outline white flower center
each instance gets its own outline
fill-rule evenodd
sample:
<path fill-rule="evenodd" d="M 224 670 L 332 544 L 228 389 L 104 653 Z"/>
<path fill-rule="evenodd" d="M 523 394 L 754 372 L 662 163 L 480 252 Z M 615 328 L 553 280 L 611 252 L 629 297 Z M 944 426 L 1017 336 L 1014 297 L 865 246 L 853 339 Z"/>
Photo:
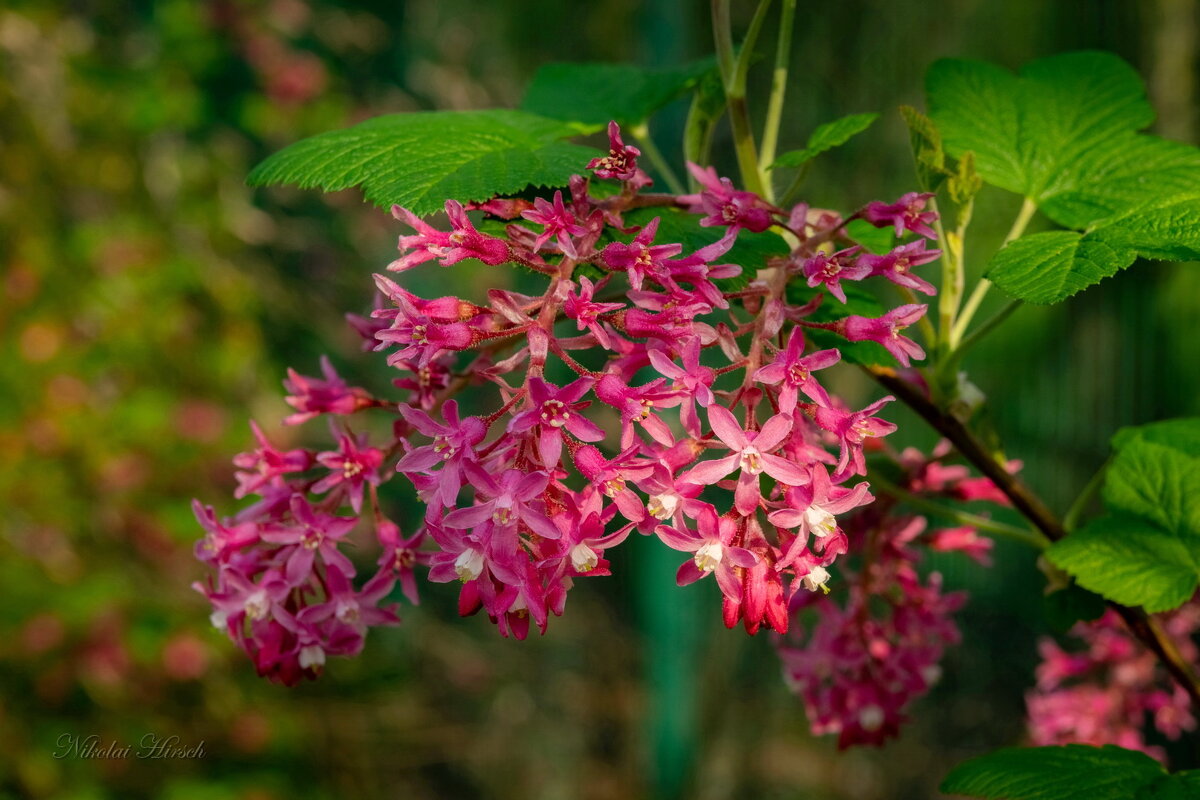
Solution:
<path fill-rule="evenodd" d="M 723 557 L 723 545 L 719 542 L 711 542 L 703 545 L 695 552 L 694 560 L 696 565 L 702 572 L 710 572 L 716 568 L 720 563 Z"/>
<path fill-rule="evenodd" d="M 815 566 L 810 571 L 802 580 L 802 584 L 808 591 L 815 591 L 819 588 L 827 594 L 829 590 L 826 584 L 830 578 L 830 574 L 823 566 Z"/>
<path fill-rule="evenodd" d="M 809 531 L 818 537 L 823 538 L 835 532 L 837 528 L 837 524 L 835 516 L 819 505 L 813 505 L 803 512 L 803 521 L 808 527 Z"/>
<path fill-rule="evenodd" d="M 547 400 L 542 405 L 541 415 L 542 422 L 553 427 L 562 427 L 568 420 L 570 415 L 570 411 L 566 405 L 561 401 L 557 400 Z"/>
<path fill-rule="evenodd" d="M 885 718 L 885 713 L 878 705 L 869 705 L 860 710 L 858 715 L 859 723 L 862 728 L 867 731 L 872 732 L 879 730 L 883 725 Z"/>
<path fill-rule="evenodd" d="M 761 462 L 760 453 L 753 445 L 749 445 L 741 452 L 740 465 L 742 471 L 750 475 L 757 475 L 761 473 L 763 469 Z"/>
<path fill-rule="evenodd" d="M 647 511 L 653 517 L 660 520 L 665 520 L 670 518 L 675 514 L 680 502 L 680 495 L 673 494 L 663 494 L 651 496 L 647 504 Z"/>
<path fill-rule="evenodd" d="M 320 645 L 312 644 L 301 648 L 298 655 L 298 661 L 299 665 L 303 670 L 312 667 L 322 667 L 325 663 L 325 651 Z"/>
<path fill-rule="evenodd" d="M 570 552 L 570 558 L 575 569 L 580 572 L 589 572 L 595 568 L 598 562 L 598 554 L 590 547 L 584 543 L 579 543 L 572 548 Z"/>
<path fill-rule="evenodd" d="M 458 577 L 464 583 L 478 578 L 482 573 L 484 566 L 484 559 L 482 553 L 474 549 L 470 548 L 460 553 L 455 562 L 455 570 Z"/>
<path fill-rule="evenodd" d="M 260 620 L 266 617 L 270 607 L 270 602 L 264 589 L 259 589 L 248 596 L 244 602 L 244 609 L 247 616 L 252 620 Z"/>

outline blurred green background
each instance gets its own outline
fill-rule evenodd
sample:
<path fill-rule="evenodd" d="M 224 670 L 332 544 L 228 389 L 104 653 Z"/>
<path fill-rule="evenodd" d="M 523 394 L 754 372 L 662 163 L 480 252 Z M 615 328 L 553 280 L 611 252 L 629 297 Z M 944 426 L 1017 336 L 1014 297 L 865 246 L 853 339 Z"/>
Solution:
<path fill-rule="evenodd" d="M 254 800 L 349 797 L 461 798 L 927 798 L 950 765 L 982 750 L 1019 741 L 1039 622 L 1041 581 L 1027 553 L 1001 546 L 991 572 L 951 557 L 936 562 L 952 585 L 972 589 L 964 646 L 949 656 L 942 685 L 919 705 L 904 738 L 883 750 L 837 753 L 831 741 L 810 738 L 800 705 L 784 688 L 768 639 L 723 630 L 714 586 L 673 587 L 674 562 L 637 540 L 622 550 L 613 579 L 583 582 L 543 640 L 502 641 L 484 619 L 455 617 L 453 587 L 432 587 L 399 628 L 374 632 L 361 659 L 332 662 L 321 681 L 288 691 L 255 678 L 250 663 L 208 625 L 206 603 L 188 587 L 205 573 L 192 558 L 192 496 L 232 511 L 230 456 L 250 446 L 249 416 L 286 443 L 280 381 L 288 364 L 310 375 L 324 352 L 351 378 L 385 387 L 381 359 L 362 356 L 341 314 L 369 306 L 370 275 L 392 259 L 399 226 L 350 192 L 249 191 L 242 178 L 259 158 L 299 138 L 389 111 L 513 106 L 536 67 L 554 60 L 625 60 L 663 66 L 708 53 L 708 4 L 681 0 L 328 2 L 318 1 L 9 2 L 0 9 L 0 770 L 0 797 Z M 921 104 L 921 77 L 930 61 L 945 55 L 990 59 L 1013 68 L 1037 56 L 1083 47 L 1117 51 L 1146 76 L 1164 135 L 1195 142 L 1197 4 L 1188 0 L 969 0 L 905 3 L 800 4 L 783 147 L 797 146 L 817 124 L 851 112 L 885 111 L 876 128 L 816 164 L 805 198 L 815 205 L 846 209 L 914 187 L 898 104 Z M 1105 458 L 1107 437 L 1117 426 L 1200 412 L 1200 275 L 1194 266 L 1143 264 L 1054 310 L 1024 309 L 967 363 L 1013 456 L 1025 460 L 1027 479 L 1060 511 Z M 203 759 L 154 761 L 54 758 L 62 735 L 137 743 L 147 733 L 205 746 Z M 1016 210 L 1015 198 L 987 190 L 976 215 L 981 252 L 1003 234 Z M 654 129 L 669 154 L 685 108 L 672 107 Z M 874 390 L 847 374 L 841 390 L 861 400 Z M 933 443 L 909 418 L 900 443 Z M 767 58 L 752 78 L 764 96 Z M 424 289 L 454 272 L 416 277 Z"/>

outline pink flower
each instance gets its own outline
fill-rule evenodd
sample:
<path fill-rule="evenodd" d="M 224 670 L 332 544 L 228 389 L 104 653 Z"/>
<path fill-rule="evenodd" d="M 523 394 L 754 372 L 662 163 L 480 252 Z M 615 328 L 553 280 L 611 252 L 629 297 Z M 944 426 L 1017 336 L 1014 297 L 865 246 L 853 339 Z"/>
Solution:
<path fill-rule="evenodd" d="M 741 599 L 741 587 L 735 568 L 750 568 L 759 560 L 754 553 L 731 543 L 738 529 L 738 522 L 728 517 L 718 518 L 714 508 L 705 504 L 697 517 L 697 531 L 661 525 L 654 530 L 663 542 L 673 549 L 694 554 L 693 558 L 686 561 L 679 568 L 676 579 L 680 586 L 687 585 L 715 572 L 718 583 L 724 596 Z"/>
<path fill-rule="evenodd" d="M 604 279 L 598 284 L 594 285 L 585 275 L 579 278 L 579 291 L 569 293 L 563 305 L 564 314 L 569 318 L 576 320 L 578 330 L 590 330 L 599 345 L 606 349 L 612 349 L 612 344 L 608 332 L 599 321 L 600 315 L 625 308 L 624 304 L 619 302 L 605 303 L 593 302 L 595 290 L 608 281 Z"/>
<path fill-rule="evenodd" d="M 907 244 L 899 246 L 886 255 L 865 254 L 860 257 L 859 263 L 870 267 L 870 276 L 881 276 L 894 283 L 933 296 L 937 292 L 933 285 L 911 273 L 912 267 L 918 266 L 934 261 L 942 255 L 940 250 L 925 251 L 926 244 L 924 239 L 920 239 Z"/>
<path fill-rule="evenodd" d="M 474 449 L 485 437 L 487 428 L 477 416 L 459 420 L 457 401 L 451 400 L 446 402 L 442 410 L 446 425 L 438 424 L 425 412 L 402 405 L 398 409 L 407 421 L 423 434 L 434 439 L 430 444 L 413 449 L 396 464 L 396 471 L 403 473 L 417 472 L 437 477 L 427 501 L 443 507 L 453 507 L 464 480 L 462 471 L 464 464 L 474 461 Z M 443 469 L 435 472 L 432 468 L 440 464 Z"/>
<path fill-rule="evenodd" d="M 836 516 L 872 502 L 875 498 L 868 492 L 869 484 L 862 482 L 851 488 L 833 485 L 824 466 L 816 463 L 809 468 L 810 479 L 806 485 L 787 488 L 785 495 L 787 505 L 769 514 L 768 519 L 776 526 L 795 530 L 798 534 L 784 555 L 777 563 L 777 569 L 785 568 L 798 558 L 806 545 L 810 535 L 821 539 L 837 535 L 839 530 Z"/>
<path fill-rule="evenodd" d="M 622 425 L 621 448 L 629 448 L 635 440 L 634 424 L 640 424 L 655 441 L 668 446 L 674 443 L 674 438 L 668 426 L 652 411 L 656 408 L 669 408 L 679 405 L 681 400 L 675 392 L 663 390 L 664 379 L 660 378 L 640 387 L 631 387 L 622 379 L 610 373 L 600 378 L 596 386 L 596 395 L 603 402 L 619 411 Z"/>
<path fill-rule="evenodd" d="M 570 236 L 585 236 L 589 230 L 577 223 L 574 214 L 567 210 L 564 204 L 561 190 L 555 192 L 552 204 L 541 198 L 536 198 L 534 210 L 523 211 L 520 216 L 544 227 L 543 233 L 537 237 L 533 249 L 538 251 L 551 237 L 555 239 L 563 253 L 573 258 L 577 258 L 577 254 L 571 240 Z"/>
<path fill-rule="evenodd" d="M 513 417 L 509 422 L 508 431 L 515 434 L 536 430 L 539 454 L 544 466 L 551 469 L 558 465 L 563 444 L 563 428 L 583 442 L 595 442 L 604 438 L 604 432 L 581 413 L 589 404 L 577 402 L 593 387 L 593 379 L 585 377 L 580 378 L 560 389 L 538 377 L 531 377 L 528 382 L 529 396 L 526 409 Z"/>
<path fill-rule="evenodd" d="M 714 433 L 733 452 L 725 457 L 702 462 L 680 478 L 685 481 L 705 485 L 714 483 L 735 470 L 741 470 L 735 496 L 735 506 L 742 515 L 752 514 L 761 501 L 759 474 L 764 472 L 784 484 L 799 485 L 807 481 L 808 477 L 802 469 L 790 461 L 770 452 L 780 446 L 790 433 L 793 423 L 790 415 L 778 414 L 770 418 L 759 431 L 745 431 L 727 408 L 713 404 L 708 409 L 708 417 Z"/>
<path fill-rule="evenodd" d="M 878 227 L 894 226 L 896 237 L 902 237 L 905 231 L 911 231 L 930 239 L 937 239 L 937 233 L 928 225 L 937 219 L 937 213 L 930 211 L 923 211 L 927 200 L 934 197 L 934 193 L 921 193 L 911 192 L 902 195 L 895 204 L 887 204 L 877 201 L 867 204 L 862 213 L 863 218 Z"/>
<path fill-rule="evenodd" d="M 522 522 L 533 532 L 546 539 L 558 539 L 562 532 L 547 518 L 545 513 L 531 503 L 541 497 L 547 486 L 549 477 L 545 472 L 525 473 L 515 469 L 507 470 L 496 480 L 480 470 L 473 469 L 472 476 L 477 492 L 488 499 L 478 500 L 474 506 L 453 511 L 443 517 L 443 523 L 447 528 L 470 529 L 489 521 L 498 528 L 514 528 Z"/>
<path fill-rule="evenodd" d="M 744 228 L 753 232 L 764 232 L 772 225 L 771 206 L 755 193 L 735 190 L 730 179 L 719 177 L 714 167 L 705 168 L 689 162 L 687 166 L 692 175 L 705 188 L 700 194 L 679 196 L 679 202 L 689 204 L 689 213 L 709 215 L 699 221 L 701 226 L 729 226 L 731 230 Z"/>
<path fill-rule="evenodd" d="M 933 550 L 941 552 L 961 551 L 983 566 L 991 566 L 992 560 L 990 554 L 994 543 L 991 539 L 979 536 L 976 529 L 968 526 L 956 527 L 937 530 L 930 535 L 929 547 Z"/>
<path fill-rule="evenodd" d="M 603 260 L 610 269 L 627 272 L 630 284 L 636 290 L 640 290 L 646 277 L 650 277 L 661 283 L 656 276 L 666 271 L 665 260 L 682 252 L 682 244 L 651 245 L 656 235 L 661 218 L 656 217 L 643 228 L 629 244 L 614 242 L 608 245 L 602 253 Z"/>
<path fill-rule="evenodd" d="M 898 307 L 876 319 L 853 315 L 847 317 L 839 321 L 838 328 L 849 341 L 874 341 L 882 345 L 905 367 L 910 367 L 910 358 L 921 359 L 925 358 L 925 351 L 915 342 L 899 334 L 899 332 L 918 321 L 925 313 L 929 306 L 911 304 Z"/>
<path fill-rule="evenodd" d="M 262 539 L 267 542 L 286 545 L 280 552 L 279 559 L 285 563 L 284 574 L 289 585 L 298 586 L 306 581 L 311 573 L 316 555 L 319 554 L 327 567 L 340 571 L 347 577 L 353 577 L 355 570 L 349 559 L 337 549 L 337 544 L 354 528 L 358 521 L 357 517 L 339 517 L 315 511 L 303 495 L 296 494 L 292 497 L 290 508 L 294 521 L 292 525 L 282 524 L 263 531 Z"/>
<path fill-rule="evenodd" d="M 339 377 L 327 357 L 322 356 L 320 360 L 324 380 L 301 375 L 288 368 L 288 378 L 282 383 L 289 394 L 284 400 L 298 412 L 286 417 L 283 423 L 291 425 L 303 423 L 321 414 L 350 414 L 373 405 L 375 401 L 365 389 L 350 387 Z"/>
<path fill-rule="evenodd" d="M 363 491 L 366 484 L 378 486 L 381 479 L 378 472 L 383 460 L 383 452 L 376 448 L 366 446 L 367 440 L 366 434 L 361 434 L 357 438 L 343 433 L 339 438 L 339 450 L 319 453 L 316 460 L 332 472 L 316 483 L 311 489 L 312 493 L 320 494 L 342 486 L 348 494 L 351 506 L 356 514 L 361 512 Z"/>
<path fill-rule="evenodd" d="M 413 605 L 418 605 L 419 601 L 414 566 L 418 564 L 429 565 L 433 553 L 419 549 L 427 536 L 424 528 L 419 529 L 412 537 L 404 538 L 401 533 L 399 527 L 389 520 L 379 520 L 377 528 L 378 539 L 383 546 L 383 551 L 377 563 L 383 569 L 390 570 L 391 574 L 399 580 L 403 594 Z"/>
<path fill-rule="evenodd" d="M 792 329 L 786 347 L 777 354 L 775 361 L 758 369 L 753 378 L 758 382 L 769 385 L 782 384 L 779 399 L 779 410 L 783 413 L 791 413 L 796 407 L 800 391 L 813 401 L 823 406 L 831 405 L 829 395 L 813 376 L 811 372 L 831 366 L 840 360 L 840 352 L 834 349 L 819 351 L 803 357 L 804 337 L 802 328 L 798 326 Z"/>
<path fill-rule="evenodd" d="M 888 395 L 858 412 L 850 413 L 833 408 L 817 407 L 815 411 L 815 421 L 822 428 L 835 434 L 839 438 L 840 452 L 836 470 L 833 480 L 840 482 L 851 474 L 866 475 L 865 459 L 863 455 L 863 444 L 868 439 L 888 435 L 896 430 L 896 425 L 871 415 L 896 398 Z"/>
<path fill-rule="evenodd" d="M 250 426 L 259 446 L 253 451 L 239 454 L 233 458 L 233 464 L 241 470 L 235 473 L 238 485 L 233 497 L 240 499 L 251 493 L 257 493 L 265 485 L 281 485 L 280 477 L 285 474 L 307 471 L 312 462 L 312 453 L 303 449 L 296 449 L 285 452 L 277 451 L 267 439 L 260 428 L 254 421 L 250 421 Z"/>
<path fill-rule="evenodd" d="M 716 377 L 713 370 L 700 364 L 701 343 L 697 337 L 685 341 L 680 348 L 681 366 L 676 364 L 661 349 L 653 348 L 646 350 L 652 366 L 663 376 L 672 381 L 671 390 L 682 395 L 680 421 L 686 430 L 694 436 L 698 436 L 700 432 L 700 422 L 695 407 L 696 402 L 705 409 L 716 401 L 710 388 Z"/>
<path fill-rule="evenodd" d="M 625 145 L 620 135 L 620 129 L 616 121 L 611 121 L 608 127 L 608 132 L 610 147 L 608 155 L 591 160 L 586 168 L 594 170 L 597 177 L 604 179 L 613 179 L 627 181 L 634 179 L 637 173 L 637 157 L 641 154 L 640 150 L 634 147 Z"/>
<path fill-rule="evenodd" d="M 195 546 L 195 555 L 200 561 L 225 563 L 231 554 L 259 541 L 259 525 L 248 522 L 240 522 L 218 521 L 212 507 L 203 506 L 198 500 L 192 500 L 193 514 L 207 533 Z"/>
<path fill-rule="evenodd" d="M 807 277 L 809 287 L 815 287 L 822 285 L 842 303 L 847 303 L 846 295 L 839 282 L 843 280 L 859 281 L 870 273 L 870 267 L 857 258 L 858 253 L 863 249 L 859 246 L 854 246 L 828 255 L 820 251 L 802 264 L 802 272 Z"/>
<path fill-rule="evenodd" d="M 509 249 L 504 240 L 482 234 L 474 227 L 461 204 L 453 200 L 446 200 L 445 209 L 452 226 L 452 231 L 448 237 L 448 248 L 439 262 L 444 265 L 451 265 L 468 258 L 474 258 L 493 266 L 501 264 L 509 260 Z"/>

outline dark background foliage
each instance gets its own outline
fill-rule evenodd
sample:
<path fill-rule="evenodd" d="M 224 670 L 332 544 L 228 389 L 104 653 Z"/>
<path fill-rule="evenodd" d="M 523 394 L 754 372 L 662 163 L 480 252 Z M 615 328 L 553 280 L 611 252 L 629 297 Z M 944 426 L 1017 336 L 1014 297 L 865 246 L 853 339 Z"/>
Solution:
<path fill-rule="evenodd" d="M 335 2 L 321 0 L 16 3 L 0 8 L 0 763 L 0 797 L 162 798 L 491 797 L 696 797 L 929 798 L 947 768 L 968 755 L 1022 739 L 1022 701 L 1036 657 L 1042 582 L 1028 554 L 1002 546 L 991 572 L 953 558 L 934 565 L 975 596 L 963 617 L 967 643 L 948 657 L 943 684 L 917 707 L 905 737 L 883 750 L 837 754 L 831 742 L 809 737 L 802 709 L 783 685 L 767 639 L 722 630 L 715 592 L 673 587 L 673 563 L 639 540 L 626 548 L 613 579 L 585 582 L 544 640 L 504 642 L 483 619 L 457 619 L 452 587 L 433 587 L 400 628 L 374 633 L 362 658 L 331 663 L 323 680 L 288 691 L 267 683 L 208 625 L 206 604 L 188 586 L 204 574 L 189 552 L 198 532 L 188 505 L 193 496 L 232 511 L 230 455 L 248 447 L 250 416 L 283 442 L 312 435 L 277 425 L 285 412 L 278 385 L 287 364 L 311 375 L 322 352 L 354 379 L 386 383 L 377 358 L 363 355 L 340 317 L 369 304 L 370 274 L 392 259 L 399 226 L 349 192 L 249 191 L 241 181 L 254 162 L 296 139 L 384 112 L 514 106 L 536 67 L 556 59 L 676 64 L 709 52 L 708 5 L 684 0 Z M 800 5 L 782 147 L 798 146 L 816 125 L 851 112 L 885 112 L 871 132 L 816 163 L 806 198 L 815 205 L 846 209 L 914 187 L 898 104 L 921 104 L 921 75 L 938 56 L 985 58 L 1013 68 L 1035 57 L 1082 47 L 1116 51 L 1146 76 L 1163 135 L 1195 141 L 1196 8 L 1190 0 L 1068 2 L 967 0 L 906 4 L 862 1 Z M 1012 456 L 1026 461 L 1025 476 L 1060 511 L 1105 458 L 1107 437 L 1117 426 L 1200 412 L 1195 320 L 1200 313 L 1200 276 L 1193 266 L 1143 264 L 1054 309 L 1025 309 L 967 362 Z M 137 744 L 146 733 L 205 745 L 203 759 L 165 760 L 54 758 L 63 735 Z M 998 239 L 1016 211 L 1016 199 L 989 189 L 976 212 L 982 239 Z M 655 135 L 670 154 L 685 110 L 679 105 L 655 122 Z M 767 57 L 752 77 L 752 104 L 765 101 Z M 436 291 L 482 292 L 485 274 Z M 426 291 L 454 272 L 413 274 Z M 933 443 L 914 419 L 903 441 Z M 872 389 L 847 376 L 842 390 L 864 398 Z"/>

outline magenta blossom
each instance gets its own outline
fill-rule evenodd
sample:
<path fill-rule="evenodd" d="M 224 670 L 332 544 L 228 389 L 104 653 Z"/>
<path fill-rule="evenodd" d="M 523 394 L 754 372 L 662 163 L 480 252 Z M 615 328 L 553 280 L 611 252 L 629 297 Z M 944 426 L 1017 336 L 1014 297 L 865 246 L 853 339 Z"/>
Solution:
<path fill-rule="evenodd" d="M 535 429 L 538 453 L 544 466 L 552 469 L 559 463 L 563 444 L 563 428 L 583 442 L 595 442 L 604 438 L 604 431 L 580 413 L 589 405 L 578 401 L 593 387 L 593 380 L 584 376 L 562 388 L 558 388 L 538 377 L 529 378 L 529 397 L 526 409 L 513 417 L 508 426 L 509 433 L 521 434 Z"/>
<path fill-rule="evenodd" d="M 867 276 L 871 268 L 863 263 L 857 257 L 862 248 L 858 245 L 830 254 L 820 252 L 805 261 L 802 266 L 802 272 L 807 277 L 809 286 L 814 288 L 822 285 L 842 303 L 848 302 L 845 293 L 839 282 L 845 280 L 857 281 Z"/>
<path fill-rule="evenodd" d="M 704 190 L 698 194 L 679 196 L 678 202 L 687 204 L 690 213 L 708 215 L 699 221 L 700 226 L 728 226 L 733 230 L 744 228 L 756 233 L 766 231 L 772 224 L 771 212 L 773 207 L 753 192 L 734 190 L 731 179 L 720 177 L 713 166 L 705 168 L 690 162 L 686 166 Z"/>
<path fill-rule="evenodd" d="M 938 218 L 934 211 L 924 211 L 926 202 L 934 197 L 934 193 L 922 193 L 910 192 L 903 195 L 894 204 L 887 204 L 877 201 L 867 204 L 862 213 L 862 217 L 877 227 L 894 226 L 896 236 L 901 237 L 908 230 L 930 239 L 937 239 L 937 232 L 928 226 Z"/>
<path fill-rule="evenodd" d="M 327 357 L 322 356 L 320 360 L 324 380 L 301 375 L 288 368 L 288 378 L 282 383 L 289 394 L 284 400 L 298 412 L 285 417 L 284 423 L 291 425 L 303 423 L 321 414 L 350 414 L 374 405 L 374 400 L 365 389 L 349 386 L 340 378 Z"/>
<path fill-rule="evenodd" d="M 570 236 L 583 236 L 588 233 L 588 229 L 578 224 L 574 215 L 565 207 L 561 190 L 555 192 L 552 204 L 541 198 L 535 199 L 535 209 L 521 212 L 521 217 L 543 226 L 543 233 L 539 235 L 535 241 L 533 249 L 538 250 L 553 237 L 563 252 L 574 259 L 577 255 Z"/>
<path fill-rule="evenodd" d="M 303 449 L 295 449 L 284 452 L 277 451 L 267 439 L 261 429 L 254 421 L 250 421 L 250 426 L 259 446 L 255 450 L 235 456 L 232 463 L 240 470 L 234 474 L 239 484 L 233 496 L 239 499 L 253 493 L 259 493 L 261 488 L 266 485 L 281 485 L 281 475 L 306 471 L 312 465 L 312 453 Z"/>
<path fill-rule="evenodd" d="M 866 440 L 887 435 L 895 431 L 896 425 L 871 415 L 888 403 L 894 401 L 894 396 L 886 396 L 857 412 L 850 413 L 842 410 L 817 406 L 814 411 L 817 425 L 839 437 L 840 453 L 833 480 L 840 482 L 851 474 L 866 475 L 866 468 L 863 445 Z"/>
<path fill-rule="evenodd" d="M 366 483 L 377 487 L 381 479 L 378 471 L 383 461 L 383 452 L 377 448 L 367 446 L 366 433 L 355 437 L 343 433 L 339 438 L 339 447 L 337 451 L 322 452 L 317 455 L 317 461 L 332 472 L 312 486 L 311 491 L 318 494 L 337 488 L 343 488 L 348 495 L 351 506 L 356 514 L 361 512 L 363 492 Z"/>
<path fill-rule="evenodd" d="M 735 568 L 751 568 L 759 559 L 754 553 L 732 543 L 738 528 L 738 522 L 727 516 L 718 517 L 714 508 L 706 503 L 697 516 L 697 530 L 679 529 L 664 525 L 658 526 L 654 531 L 667 546 L 679 551 L 694 553 L 693 557 L 682 564 L 677 572 L 677 583 L 682 586 L 692 583 L 714 572 L 721 590 L 725 596 L 740 599 L 742 592 Z"/>
<path fill-rule="evenodd" d="M 839 321 L 838 328 L 849 341 L 874 341 L 882 345 L 905 367 L 910 367 L 910 358 L 924 359 L 925 351 L 914 341 L 898 333 L 913 324 L 925 315 L 928 305 L 909 304 L 896 308 L 877 319 L 873 319 L 855 315 L 849 316 Z"/>
<path fill-rule="evenodd" d="M 314 510 L 303 495 L 296 494 L 292 497 L 290 508 L 294 523 L 282 524 L 262 532 L 263 541 L 285 545 L 280 551 L 279 558 L 286 564 L 285 576 L 290 586 L 297 586 L 305 582 L 312 571 L 315 557 L 318 553 L 327 567 L 341 571 L 347 577 L 353 577 L 355 570 L 349 559 L 339 551 L 337 545 L 358 523 L 357 517 L 339 517 Z"/>
<path fill-rule="evenodd" d="M 572 291 L 567 297 L 563 305 L 564 312 L 567 317 L 576 321 L 578 330 L 589 330 L 600 346 L 612 350 L 612 343 L 608 332 L 599 320 L 601 315 L 624 308 L 624 304 L 619 302 L 603 303 L 593 301 L 594 293 L 607 281 L 603 278 L 600 283 L 594 285 L 587 277 L 579 277 L 579 293 Z"/>
<path fill-rule="evenodd" d="M 683 480 L 703 485 L 712 484 L 736 470 L 741 470 L 735 496 L 735 508 L 744 515 L 752 514 L 761 501 L 759 474 L 764 472 L 784 484 L 797 485 L 807 482 L 808 477 L 800 467 L 786 459 L 770 453 L 783 443 L 792 429 L 793 422 L 790 416 L 783 414 L 774 415 L 757 431 L 745 431 L 730 411 L 723 407 L 715 404 L 708 407 L 708 417 L 713 431 L 723 444 L 732 450 L 731 454 L 722 458 L 704 461 L 682 476 Z"/>
<path fill-rule="evenodd" d="M 753 377 L 756 381 L 769 385 L 782 384 L 779 399 L 779 410 L 783 413 L 791 413 L 797 405 L 799 391 L 803 393 L 813 401 L 823 406 L 831 405 L 829 395 L 812 374 L 816 370 L 827 368 L 840 361 L 840 352 L 834 349 L 818 351 L 804 357 L 804 336 L 802 328 L 798 326 L 792 329 L 786 347 L 777 354 L 775 361 L 760 368 Z"/>
<path fill-rule="evenodd" d="M 610 147 L 608 155 L 591 160 L 586 168 L 594 170 L 597 177 L 604 179 L 614 179 L 624 181 L 633 180 L 637 175 L 637 158 L 642 152 L 635 147 L 625 145 L 620 134 L 620 128 L 614 120 L 608 124 L 608 134 Z"/>
<path fill-rule="evenodd" d="M 661 283 L 658 277 L 666 270 L 665 260 L 682 252 L 682 244 L 652 245 L 662 218 L 656 217 L 643 228 L 629 244 L 615 242 L 607 246 L 602 254 L 605 263 L 610 269 L 627 272 L 631 286 L 636 290 L 640 290 L 647 276 Z"/>
<path fill-rule="evenodd" d="M 911 268 L 934 261 L 941 256 L 941 250 L 926 250 L 926 240 L 920 239 L 896 248 L 886 255 L 863 254 L 859 259 L 860 263 L 870 267 L 872 276 L 881 276 L 895 284 L 931 295 L 936 293 L 935 286 L 911 273 Z"/>

